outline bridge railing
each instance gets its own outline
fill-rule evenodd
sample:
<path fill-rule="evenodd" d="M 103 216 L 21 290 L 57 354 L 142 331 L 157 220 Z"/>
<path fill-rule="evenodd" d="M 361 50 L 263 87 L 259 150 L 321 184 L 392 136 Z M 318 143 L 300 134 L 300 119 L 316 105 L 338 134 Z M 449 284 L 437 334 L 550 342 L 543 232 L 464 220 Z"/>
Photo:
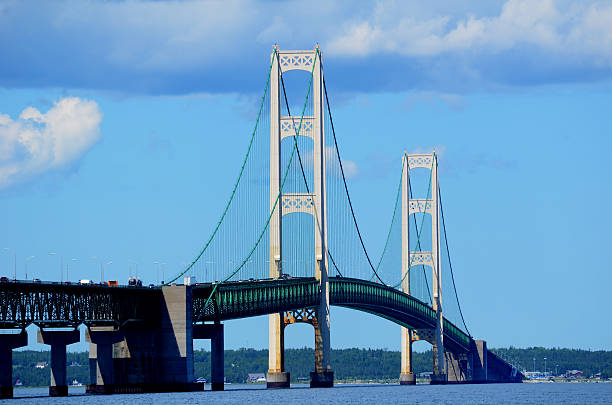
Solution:
<path fill-rule="evenodd" d="M 444 324 L 443 328 L 444 332 L 444 335 L 449 337 L 455 341 L 459 345 L 466 349 L 470 347 L 471 337 L 445 318 L 443 320 Z"/>
<path fill-rule="evenodd" d="M 436 318 L 435 311 L 425 303 L 413 297 L 391 287 L 385 286 L 365 280 L 349 278 L 330 278 L 330 299 L 332 304 L 348 304 L 352 303 L 376 306 L 408 314 L 417 319 L 421 320 L 425 323 L 433 325 Z"/>
<path fill-rule="evenodd" d="M 319 302 L 319 283 L 313 278 L 296 278 L 283 280 L 264 280 L 256 281 L 223 283 L 218 285 L 212 297 L 213 285 L 193 287 L 194 308 L 194 321 L 199 322 L 240 318 L 317 306 Z"/>
<path fill-rule="evenodd" d="M 130 319 L 147 319 L 153 316 L 152 310 L 153 305 L 158 305 L 160 292 L 156 289 L 133 287 L 112 287 L 97 285 L 71 285 L 56 283 L 37 283 L 5 282 L 0 284 L 0 327 L 11 328 L 23 328 L 32 323 L 52 325 L 66 325 L 75 326 L 82 323 L 109 322 L 120 324 Z"/>

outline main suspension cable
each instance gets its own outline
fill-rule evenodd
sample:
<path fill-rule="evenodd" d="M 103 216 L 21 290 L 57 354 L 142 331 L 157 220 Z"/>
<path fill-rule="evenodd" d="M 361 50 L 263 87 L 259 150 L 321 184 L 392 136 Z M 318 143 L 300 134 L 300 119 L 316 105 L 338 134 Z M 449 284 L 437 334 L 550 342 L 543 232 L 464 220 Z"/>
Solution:
<path fill-rule="evenodd" d="M 440 208 L 443 228 L 444 232 L 444 237 L 449 264 L 453 286 L 458 307 L 461 318 L 466 331 L 470 337 L 472 337 L 466 324 L 461 308 L 458 297 L 454 276 L 451 260 L 447 238 L 446 230 L 445 225 L 444 214 L 440 189 L 439 184 L 438 185 L 438 196 L 440 204 Z"/>
<path fill-rule="evenodd" d="M 262 230 L 257 240 L 251 250 L 236 269 L 228 276 L 219 283 L 215 283 L 213 288 L 204 304 L 203 308 L 205 308 L 210 302 L 219 285 L 225 283 L 241 270 L 250 258 L 262 239 L 263 236 L 270 223 L 272 216 L 276 210 L 278 204 L 281 199 L 283 190 L 289 173 L 292 162 L 297 150 L 295 144 L 291 152 L 288 163 L 281 181 L 280 187 L 274 203 L 270 210 L 270 213 Z M 302 126 L 305 110 L 308 101 L 312 84 L 312 80 L 314 69 L 314 65 L 316 62 L 316 53 L 315 56 L 315 61 L 313 61 L 313 71 L 309 83 L 308 89 L 306 95 L 298 129 L 297 128 L 298 136 Z"/>
<path fill-rule="evenodd" d="M 273 57 L 268 71 L 266 83 L 254 128 L 252 132 L 247 151 L 243 160 L 239 174 L 235 183 L 228 201 L 212 233 L 202 249 L 193 261 L 184 270 L 171 280 L 163 284 L 165 285 L 169 285 L 191 270 L 196 263 L 197 263 L 209 246 L 219 230 L 220 227 L 225 218 L 231 204 L 234 199 L 239 184 L 241 180 L 249 157 L 252 149 L 254 140 L 260 120 L 263 107 L 270 82 L 271 72 L 275 57 L 274 55 Z"/>
<path fill-rule="evenodd" d="M 422 269 L 425 282 L 427 289 L 429 302 L 433 304 L 432 299 L 431 293 L 428 282 L 424 265 L 421 266 Z M 417 239 L 417 251 L 421 251 L 420 233 L 418 229 L 416 216 L 413 216 L 414 228 L 415 226 L 415 231 L 419 236 Z M 409 198 L 412 198 L 413 194 L 412 191 L 411 184 L 409 181 Z M 410 268 L 410 263 L 409 265 L 409 270 Z"/>
<path fill-rule="evenodd" d="M 381 283 L 386 286 L 387 284 L 383 282 L 376 269 L 373 265 L 367 251 L 359 228 L 357 222 L 353 206 L 351 200 L 341 159 L 337 142 L 334 125 L 329 102 L 328 98 L 328 94 L 326 88 L 326 83 L 323 75 L 323 84 L 325 96 L 326 103 L 331 125 L 335 148 L 342 176 L 344 186 L 353 220 L 362 248 L 367 260 L 369 265 L 376 276 Z"/>
<path fill-rule="evenodd" d="M 302 161 L 297 139 L 298 133 L 294 133 L 294 143 L 296 150 L 300 168 L 303 180 L 308 194 L 311 193 L 309 188 Z M 277 57 L 278 62 L 282 88 L 286 106 L 287 112 L 289 117 L 292 121 L 292 126 L 295 131 L 295 123 L 294 118 L 291 114 L 287 95 L 282 72 L 280 65 L 280 61 Z M 333 265 L 340 276 L 343 277 L 343 275 L 340 271 L 334 260 L 329 247 L 327 247 L 326 251 Z M 323 232 L 320 223 L 317 210 L 316 209 L 316 205 L 313 204 L 315 216 L 315 219 L 319 233 L 322 234 Z M 323 153 L 325 153 L 322 147 Z"/>

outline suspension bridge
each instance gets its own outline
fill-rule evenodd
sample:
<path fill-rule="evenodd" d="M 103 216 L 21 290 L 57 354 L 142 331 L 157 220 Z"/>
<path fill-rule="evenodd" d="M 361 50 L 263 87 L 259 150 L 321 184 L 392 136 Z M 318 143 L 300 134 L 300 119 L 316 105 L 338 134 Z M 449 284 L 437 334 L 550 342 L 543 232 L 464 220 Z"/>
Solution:
<path fill-rule="evenodd" d="M 13 348 L 27 345 L 26 326 L 39 325 L 38 341 L 51 346 L 51 372 L 50 395 L 66 395 L 66 345 L 79 341 L 78 325 L 85 324 L 90 345 L 90 393 L 202 390 L 193 375 L 193 339 L 211 339 L 212 390 L 223 390 L 224 321 L 268 314 L 269 334 L 269 363 L 266 377 L 268 388 L 289 388 L 291 377 L 284 364 L 284 330 L 294 323 L 307 323 L 313 325 L 315 355 L 310 387 L 332 387 L 334 379 L 330 351 L 331 306 L 340 306 L 374 314 L 401 326 L 401 368 L 398 372 L 400 384 L 411 385 L 417 383 L 412 368 L 412 344 L 419 339 L 429 342 L 433 348 L 431 384 L 478 382 L 521 382 L 521 373 L 488 350 L 485 341 L 473 339 L 466 324 L 456 290 L 442 202 L 436 153 L 420 154 L 398 153 L 397 187 L 389 191 L 389 216 L 378 221 L 389 223 L 381 254 L 375 259 L 368 250 L 353 205 L 325 81 L 322 54 L 318 46 L 308 51 L 285 51 L 274 47 L 265 76 L 265 83 L 252 132 L 245 140 L 246 151 L 228 198 L 215 225 L 202 247 L 193 246 L 194 258 L 183 270 L 161 285 L 147 288 L 138 286 L 72 285 L 53 282 L 37 283 L 12 281 L 0 283 L 0 327 L 14 332 L 0 334 L 0 397 L 12 397 L 11 360 Z"/>

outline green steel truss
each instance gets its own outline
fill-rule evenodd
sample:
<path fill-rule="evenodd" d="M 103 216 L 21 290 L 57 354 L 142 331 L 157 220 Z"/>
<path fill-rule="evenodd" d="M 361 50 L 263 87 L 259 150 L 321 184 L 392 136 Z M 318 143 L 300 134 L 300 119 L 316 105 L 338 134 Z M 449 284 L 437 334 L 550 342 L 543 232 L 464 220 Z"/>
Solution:
<path fill-rule="evenodd" d="M 24 328 L 33 323 L 38 325 L 51 327 L 76 326 L 83 323 L 90 325 L 99 324 L 121 325 L 129 321 L 140 321 L 148 323 L 158 322 L 158 315 L 161 310 L 161 290 L 157 288 L 127 287 L 110 287 L 102 285 L 81 285 L 57 283 L 9 282 L 1 282 L 0 287 L 0 328 Z"/>
<path fill-rule="evenodd" d="M 160 288 L 112 287 L 97 285 L 68 285 L 57 283 L 24 283 L 2 282 L 0 286 L 0 328 L 23 328 L 32 323 L 50 326 L 76 326 L 80 324 L 109 323 L 121 325 L 128 321 L 158 322 L 161 309 L 162 296 Z M 315 307 L 319 304 L 320 290 L 318 281 L 313 278 L 291 278 L 222 283 L 215 289 L 213 284 L 196 285 L 192 289 L 194 317 L 194 323 L 220 321 Z M 432 308 L 423 302 L 394 288 L 360 279 L 334 277 L 329 279 L 330 304 L 355 309 L 374 314 L 406 327 L 419 331 L 430 330 L 435 327 L 435 313 Z M 449 351 L 458 352 L 469 350 L 471 337 L 444 318 L 444 345 Z"/>
<path fill-rule="evenodd" d="M 210 283 L 193 287 L 194 313 L 195 322 L 220 321 L 248 317 L 317 306 L 319 302 L 319 283 L 313 278 L 293 278 L 282 280 L 264 280 L 222 283 L 214 290 Z M 419 330 L 435 328 L 435 311 L 425 303 L 396 289 L 372 282 L 358 279 L 334 277 L 329 279 L 330 295 L 330 304 L 360 310 L 380 316 L 406 327 Z M 444 331 L 445 347 L 455 353 L 469 350 L 471 339 L 467 334 L 444 318 Z"/>

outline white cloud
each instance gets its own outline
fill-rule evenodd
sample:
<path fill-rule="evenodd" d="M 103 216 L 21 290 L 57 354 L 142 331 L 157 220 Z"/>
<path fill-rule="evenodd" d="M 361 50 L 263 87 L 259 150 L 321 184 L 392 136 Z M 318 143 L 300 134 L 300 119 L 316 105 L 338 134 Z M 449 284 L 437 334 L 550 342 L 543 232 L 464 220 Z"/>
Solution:
<path fill-rule="evenodd" d="M 312 49 L 316 41 L 321 44 L 326 65 L 336 73 L 335 88 L 350 92 L 416 90 L 454 92 L 495 88 L 499 85 L 533 85 L 550 83 L 604 81 L 612 77 L 612 2 L 604 0 L 516 0 L 408 1 L 392 0 L 362 1 L 357 8 L 353 2 L 321 0 L 280 2 L 255 0 L 129 1 L 95 1 L 59 0 L 54 2 L 30 0 L 12 0 L 0 7 L 0 43 L 5 63 L 0 64 L 0 87 L 51 87 L 105 89 L 127 92 L 162 94 L 259 92 L 273 43 L 278 43 L 281 49 Z M 28 27 L 28 35 L 13 35 L 24 27 Z"/>
<path fill-rule="evenodd" d="M 338 163 L 338 159 L 335 147 L 331 146 L 326 146 L 325 151 L 326 166 L 327 176 L 341 176 L 340 170 L 340 166 Z M 359 169 L 357 163 L 351 160 L 342 159 L 342 167 L 346 178 L 353 178 L 359 174 Z M 305 171 L 314 171 L 314 150 L 310 150 L 302 154 L 302 161 Z"/>
<path fill-rule="evenodd" d="M 8 115 L 0 114 L 0 190 L 15 184 L 24 181 L 44 172 L 66 168 L 91 148 L 100 137 L 99 125 L 103 116 L 96 102 L 71 97 L 58 100 L 48 112 L 42 113 L 35 108 L 31 107 L 24 109 L 18 118 L 14 120 Z"/>
<path fill-rule="evenodd" d="M 426 91 L 412 93 L 406 97 L 405 104 L 406 108 L 412 108 L 415 104 L 430 103 L 438 100 L 442 102 L 450 109 L 454 111 L 460 111 L 464 109 L 466 105 L 465 97 L 459 94 Z"/>
<path fill-rule="evenodd" d="M 467 51 L 493 53 L 509 50 L 521 45 L 533 46 L 548 52 L 573 57 L 595 56 L 604 66 L 612 66 L 612 3 L 603 1 L 566 4 L 556 0 L 508 0 L 503 6 L 498 16 L 491 17 L 485 16 L 479 18 L 472 15 L 454 22 L 450 16 L 433 16 L 424 20 L 418 16 L 402 13 L 402 8 L 393 7 L 393 3 L 382 1 L 373 16 L 366 20 L 351 22 L 345 25 L 344 30 L 328 41 L 327 48 L 329 52 L 351 56 L 365 56 L 383 52 L 401 54 L 407 56 L 434 56 L 446 53 Z"/>
<path fill-rule="evenodd" d="M 346 178 L 352 178 L 358 175 L 359 171 L 356 162 L 349 160 L 344 160 L 343 158 L 342 163 L 343 167 Z"/>

